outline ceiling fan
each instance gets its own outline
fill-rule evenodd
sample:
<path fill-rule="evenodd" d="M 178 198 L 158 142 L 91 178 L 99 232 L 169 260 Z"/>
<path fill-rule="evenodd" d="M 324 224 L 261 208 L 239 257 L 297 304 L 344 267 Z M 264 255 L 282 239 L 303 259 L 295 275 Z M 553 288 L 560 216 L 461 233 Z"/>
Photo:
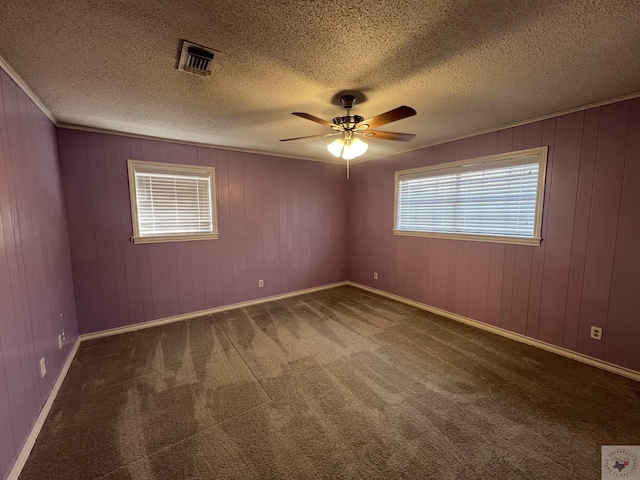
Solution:
<path fill-rule="evenodd" d="M 347 111 L 346 115 L 336 117 L 330 122 L 309 114 L 300 112 L 293 112 L 292 114 L 312 121 L 332 129 L 332 133 L 314 135 L 284 139 L 279 141 L 288 141 L 313 138 L 341 136 L 326 147 L 333 156 L 347 160 L 347 178 L 349 177 L 348 170 L 348 161 L 361 155 L 366 152 L 368 145 L 358 137 L 370 138 L 384 140 L 409 141 L 415 138 L 415 134 L 399 133 L 374 130 L 374 128 L 415 115 L 416 111 L 412 108 L 407 106 L 401 106 L 366 120 L 361 115 L 351 115 L 350 110 L 356 101 L 356 97 L 352 95 L 344 95 L 340 99 L 343 106 Z"/>

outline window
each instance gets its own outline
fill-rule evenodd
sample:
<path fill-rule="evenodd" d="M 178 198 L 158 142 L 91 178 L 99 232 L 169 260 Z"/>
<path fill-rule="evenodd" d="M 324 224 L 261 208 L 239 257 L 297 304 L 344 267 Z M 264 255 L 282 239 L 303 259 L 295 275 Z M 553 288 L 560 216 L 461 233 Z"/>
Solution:
<path fill-rule="evenodd" d="M 128 167 L 133 226 L 133 243 L 151 243 L 211 239 L 218 238 L 215 202 L 215 168 L 128 160 Z"/>
<path fill-rule="evenodd" d="M 395 234 L 534 245 L 540 245 L 541 220 L 547 153 L 547 147 L 538 148 L 433 166 L 396 172 L 396 183 Z"/>

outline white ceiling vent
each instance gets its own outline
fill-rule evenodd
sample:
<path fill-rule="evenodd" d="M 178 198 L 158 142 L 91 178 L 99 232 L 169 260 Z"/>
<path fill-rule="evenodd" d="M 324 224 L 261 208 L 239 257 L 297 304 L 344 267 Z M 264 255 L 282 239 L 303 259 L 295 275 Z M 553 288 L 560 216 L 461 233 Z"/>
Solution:
<path fill-rule="evenodd" d="M 218 52 L 208 48 L 182 40 L 182 44 L 181 53 L 178 66 L 178 70 L 184 71 L 188 73 L 204 76 L 211 75 L 213 59 Z"/>

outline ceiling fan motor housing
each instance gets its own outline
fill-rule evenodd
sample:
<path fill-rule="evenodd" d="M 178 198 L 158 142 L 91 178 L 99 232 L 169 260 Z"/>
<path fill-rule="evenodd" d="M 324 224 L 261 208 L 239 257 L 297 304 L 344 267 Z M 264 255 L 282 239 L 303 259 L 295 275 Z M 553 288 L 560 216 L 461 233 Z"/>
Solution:
<path fill-rule="evenodd" d="M 335 117 L 332 121 L 334 124 L 342 127 L 346 130 L 350 130 L 354 128 L 356 124 L 360 123 L 360 122 L 364 121 L 364 117 L 357 115 L 345 115 L 343 116 Z"/>

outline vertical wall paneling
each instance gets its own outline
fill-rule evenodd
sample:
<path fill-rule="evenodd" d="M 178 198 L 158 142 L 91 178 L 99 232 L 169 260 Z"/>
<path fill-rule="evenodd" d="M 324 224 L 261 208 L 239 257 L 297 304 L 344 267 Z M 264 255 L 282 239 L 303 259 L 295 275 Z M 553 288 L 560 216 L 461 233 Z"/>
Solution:
<path fill-rule="evenodd" d="M 509 329 L 517 333 L 525 334 L 529 307 L 531 280 L 532 256 L 532 247 L 520 245 L 515 245 L 515 251 L 513 277 L 513 286 L 511 306 L 511 315 Z"/>
<path fill-rule="evenodd" d="M 42 318 L 41 304 L 42 300 L 33 271 L 36 244 L 32 225 L 33 215 L 39 213 L 33 210 L 33 201 L 29 195 L 37 185 L 30 186 L 29 165 L 32 161 L 31 147 L 26 147 L 23 137 L 30 126 L 24 124 L 29 121 L 21 106 L 27 99 L 13 82 L 6 77 L 2 71 L 2 87 L 5 123 L 3 129 L 8 155 L 4 164 L 8 174 L 7 183 L 11 183 L 9 193 L 9 205 L 10 213 L 2 223 L 12 229 L 13 236 L 8 238 L 8 251 L 9 273 L 13 292 L 14 310 L 13 328 L 8 329 L 10 336 L 4 343 L 6 357 L 10 363 L 7 367 L 10 385 L 25 405 L 15 405 L 15 394 L 10 394 L 14 401 L 13 408 L 14 432 L 18 438 L 26 436 L 32 419 L 30 414 L 36 407 L 42 396 L 42 382 L 37 381 L 35 352 L 46 353 L 44 342 L 46 336 L 42 330 L 47 329 L 47 321 L 43 322 L 40 329 L 32 330 L 31 317 Z M 13 384 L 20 377 L 22 382 Z"/>
<path fill-rule="evenodd" d="M 544 267 L 543 263 L 546 244 L 543 239 L 542 244 L 538 247 L 529 247 L 531 254 L 531 261 L 530 286 L 526 319 L 526 328 L 524 333 L 530 336 L 536 336 L 538 330 L 540 303 L 542 284 L 543 271 Z M 525 126 L 525 135 L 524 148 L 529 148 L 538 147 L 542 145 L 551 145 L 548 154 L 549 158 L 553 156 L 553 140 L 555 133 L 556 119 L 550 119 L 542 122 L 536 122 Z M 550 160 L 547 170 L 547 180 L 545 184 L 545 195 L 549 195 L 553 179 L 554 163 Z M 544 221 L 545 214 L 548 214 L 548 208 L 551 202 L 544 203 L 543 215 L 542 238 L 546 235 L 548 223 Z"/>
<path fill-rule="evenodd" d="M 83 281 L 77 286 L 78 324 L 83 333 L 148 321 L 344 280 L 346 260 L 346 217 L 347 185 L 341 175 L 341 166 L 156 141 L 63 129 L 58 130 L 60 153 L 65 189 L 69 192 L 67 206 L 71 235 L 80 232 L 83 242 L 75 242 L 70 256 L 74 275 Z M 128 159 L 213 166 L 216 170 L 217 213 L 220 236 L 217 240 L 136 245 L 131 242 L 132 228 L 126 163 Z M 264 279 L 265 287 L 258 288 L 258 279 Z"/>
<path fill-rule="evenodd" d="M 490 266 L 491 262 L 491 245 L 486 243 L 476 242 L 470 242 L 470 248 L 469 276 L 468 285 L 468 305 L 467 316 L 483 321 L 487 321 L 487 310 Z"/>
<path fill-rule="evenodd" d="M 0 430 L 0 479 L 7 475 L 45 402 L 77 336 L 77 321 L 70 261 L 68 232 L 77 232 L 79 238 L 85 233 L 76 225 L 67 225 L 55 127 L 27 96 L 4 72 L 0 70 Z M 48 373 L 41 379 L 39 368 L 39 359 L 45 357 Z M 64 328 L 67 341 L 59 350 L 57 337 Z M 79 216 L 85 216 L 87 205 L 79 205 Z M 68 198 L 75 201 L 76 190 Z M 92 260 L 82 257 L 83 262 Z"/>
<path fill-rule="evenodd" d="M 528 312 L 531 276 L 532 248 L 528 246 L 516 245 L 515 250 L 512 282 L 513 286 L 511 304 L 511 312 L 509 326 L 510 329 L 518 333 L 525 334 Z M 520 150 L 526 148 L 526 145 L 531 145 L 536 143 L 541 131 L 541 122 L 534 123 L 514 128 L 513 141 L 512 150 Z"/>
<path fill-rule="evenodd" d="M 233 273 L 232 278 L 234 289 L 234 297 L 230 303 L 235 303 L 239 301 L 243 298 L 248 298 L 247 269 L 247 257 L 246 232 L 247 228 L 245 215 L 246 201 L 244 194 L 244 172 L 242 159 L 243 153 L 235 152 L 229 152 L 229 181 L 230 203 L 230 223 L 229 227 L 231 239 L 231 252 Z M 190 307 L 184 311 L 191 311 Z"/>
<path fill-rule="evenodd" d="M 603 357 L 616 364 L 626 364 L 636 370 L 640 370 L 640 356 L 636 350 L 629 352 L 620 345 L 640 345 L 639 313 L 640 309 L 640 296 L 636 293 L 640 292 L 640 257 L 637 246 L 640 235 L 640 184 L 638 180 L 640 176 L 640 98 L 632 101 L 632 107 L 621 201 L 619 222 L 616 243 L 609 310 L 605 328 L 606 341 Z"/>
<path fill-rule="evenodd" d="M 257 200 L 255 192 L 256 187 L 255 182 L 255 159 L 253 155 L 243 155 L 242 167 L 243 181 L 242 191 L 245 203 L 244 208 L 245 242 L 245 252 L 246 276 L 244 280 L 247 286 L 247 291 L 246 295 L 250 298 L 259 298 L 263 289 L 259 288 L 258 283 L 259 278 L 258 269 L 258 258 L 261 254 L 257 253 L 262 249 L 262 245 L 257 242 Z M 254 279 L 249 283 L 248 279 Z"/>
<path fill-rule="evenodd" d="M 584 271 L 590 215 L 592 200 L 593 183 L 600 117 L 600 109 L 593 109 L 584 112 L 584 120 L 581 149 L 578 173 L 578 183 L 575 201 L 575 212 L 573 222 L 572 241 L 564 329 L 562 346 L 576 351 L 579 331 L 579 321 L 583 288 Z"/>
<path fill-rule="evenodd" d="M 501 316 L 502 302 L 501 293 L 503 281 L 505 254 L 505 246 L 501 244 L 491 244 L 489 256 L 489 274 L 487 286 L 487 307 L 486 322 L 497 327 L 501 325 Z"/>
<path fill-rule="evenodd" d="M 200 244 L 200 251 L 196 250 L 196 254 L 194 258 L 200 258 L 200 266 L 202 278 L 201 284 L 202 294 L 202 305 L 206 305 L 216 301 L 216 271 L 214 251 L 213 246 L 209 243 L 195 242 Z M 202 147 L 197 147 L 197 165 L 216 168 L 215 162 L 209 155 L 210 149 Z M 161 318 L 170 316 L 170 314 L 163 314 L 159 312 L 155 316 Z M 157 289 L 165 293 L 168 287 L 168 283 L 164 286 Z M 158 246 L 162 246 L 166 252 L 167 243 L 163 244 L 158 244 Z"/>
<path fill-rule="evenodd" d="M 435 279 L 434 306 L 438 306 L 438 308 L 447 309 L 448 273 L 448 242 L 444 241 L 441 239 L 434 239 L 433 241 L 436 245 L 435 252 L 436 258 L 436 262 L 432 262 L 435 273 Z M 393 261 L 393 259 L 389 259 L 389 261 Z"/>
<path fill-rule="evenodd" d="M 124 250 L 124 262 L 125 276 L 119 279 L 127 288 L 128 296 L 129 314 L 127 324 L 133 323 L 131 319 L 144 318 L 144 305 L 142 293 L 142 286 L 140 262 L 136 252 L 136 247 L 130 240 L 133 234 L 130 203 L 125 195 L 129 194 L 128 179 L 125 175 L 126 169 L 126 163 L 114 160 L 119 175 L 118 190 L 118 196 L 120 204 L 121 220 L 119 225 L 114 224 L 114 229 L 121 228 L 122 235 L 117 237 L 118 242 Z M 116 158 L 135 159 L 132 149 L 132 139 L 123 137 L 117 137 L 113 139 L 116 144 Z M 72 169 L 78 158 L 61 153 L 61 162 L 65 159 L 71 159 L 64 162 L 67 168 L 63 168 L 63 179 L 67 170 Z M 93 309 L 96 315 L 102 315 L 102 310 L 97 309 L 91 298 L 84 302 L 84 296 L 78 294 L 75 298 L 83 298 L 82 308 Z M 75 282 L 77 270 L 81 268 L 77 260 L 79 252 L 72 248 L 73 254 L 72 258 L 74 277 Z M 70 145 L 81 144 L 85 141 L 84 137 L 69 138 Z M 64 131 L 58 130 L 61 148 L 68 142 L 64 142 Z M 76 214 L 76 204 L 67 204 L 67 212 L 72 207 Z M 78 318 L 87 318 L 85 314 L 78 313 Z M 72 187 L 65 183 L 65 191 Z M 70 221 L 74 217 L 67 215 Z M 90 324 L 87 328 L 94 328 Z M 89 160 L 85 158 L 85 163 Z M 121 324 L 124 319 L 120 319 Z"/>
<path fill-rule="evenodd" d="M 195 312 L 206 308 L 205 291 L 206 284 L 204 266 L 204 242 L 186 242 L 185 245 L 188 246 L 190 257 L 189 263 L 193 266 L 191 274 L 191 280 L 193 300 L 193 304 L 192 308 Z M 185 146 L 184 153 L 184 163 L 191 165 L 198 165 L 199 161 L 198 154 L 198 147 L 192 146 Z M 154 318 L 163 318 L 159 312 L 154 308 Z M 160 147 L 159 142 L 149 142 L 154 144 L 154 149 L 159 151 Z M 155 282 L 155 278 L 151 275 L 152 282 Z"/>
<path fill-rule="evenodd" d="M 640 330 L 637 313 L 640 308 L 637 292 L 640 287 L 640 266 L 636 246 L 639 233 L 640 165 L 640 100 L 622 102 L 415 151 L 373 162 L 363 162 L 354 166 L 350 183 L 349 279 L 566 348 L 636 370 L 640 369 L 640 356 L 636 353 Z M 543 242 L 539 247 L 428 238 L 392 236 L 394 171 L 533 147 L 549 146 L 542 229 Z M 371 272 L 382 262 L 389 271 L 389 279 L 372 280 Z M 589 331 L 592 324 L 605 328 L 603 341 L 590 339 Z"/>
<path fill-rule="evenodd" d="M 437 239 L 429 239 L 428 244 L 428 258 L 425 266 L 427 274 L 427 289 L 424 301 L 424 303 L 435 306 L 437 302 L 435 292 L 436 282 L 436 265 L 437 257 L 436 255 Z"/>
<path fill-rule="evenodd" d="M 277 247 L 279 243 L 278 231 L 277 227 L 278 219 L 275 201 L 276 195 L 271 186 L 269 181 L 271 168 L 269 163 L 265 161 L 259 161 L 257 172 L 257 194 L 260 199 L 260 218 L 263 219 L 262 224 L 261 240 L 263 247 L 263 261 L 261 278 L 269 278 L 273 279 L 265 284 L 263 296 L 271 296 L 278 290 L 278 284 L 276 280 L 280 274 L 279 252 Z M 320 252 L 324 252 L 324 236 L 327 232 L 321 232 L 318 239 L 321 248 Z M 268 161 L 273 163 L 273 158 Z"/>
<path fill-rule="evenodd" d="M 231 228 L 230 205 L 229 157 L 230 152 L 226 151 L 217 151 L 219 171 L 216 171 L 216 175 L 219 179 L 218 182 L 219 190 L 218 195 L 219 203 L 217 206 L 220 221 L 219 228 L 220 233 L 219 246 L 216 250 L 216 259 L 217 263 L 222 265 L 221 273 L 217 280 L 222 287 L 222 296 L 218 301 L 218 305 L 223 305 L 233 303 L 234 296 L 233 265 L 231 253 L 231 248 L 233 240 Z"/>
<path fill-rule="evenodd" d="M 457 253 L 459 245 L 465 242 L 444 242 L 443 246 L 446 252 L 447 264 L 446 301 L 446 309 L 449 311 L 455 311 L 455 305 L 456 283 L 457 279 L 456 275 L 457 271 Z"/>
<path fill-rule="evenodd" d="M 117 290 L 115 280 L 114 252 L 109 230 L 105 228 L 103 221 L 95 221 L 94 225 L 97 271 L 102 309 L 102 329 L 114 328 L 119 322 Z M 92 160 L 88 163 L 89 177 L 88 181 L 91 193 L 91 203 L 94 219 L 110 218 L 110 198 L 108 188 L 107 164 L 106 166 L 104 138 L 97 134 L 87 134 L 87 156 Z"/>
<path fill-rule="evenodd" d="M 584 117 L 584 111 L 558 118 L 556 126 L 553 159 L 553 175 L 550 181 L 550 189 L 545 222 L 544 242 L 555 247 L 544 249 L 542 285 L 538 297 L 541 301 L 536 328 L 531 328 L 527 333 L 549 343 L 563 344 L 564 324 L 571 257 L 571 248 L 578 182 Z"/>
<path fill-rule="evenodd" d="M 459 311 L 461 315 L 468 316 L 469 294 L 469 278 L 471 247 L 470 242 L 462 241 L 457 243 L 457 248 L 455 256 L 455 276 L 454 307 L 455 311 Z"/>
<path fill-rule="evenodd" d="M 620 205 L 629 131 L 630 111 L 631 102 L 623 102 L 602 107 L 594 179 L 585 264 L 578 344 L 578 351 L 597 358 L 603 358 L 604 346 L 603 341 L 594 341 L 588 337 L 591 326 L 605 327 L 608 314 Z"/>
<path fill-rule="evenodd" d="M 20 345 L 18 338 L 18 325 L 25 320 L 22 305 L 22 294 L 18 279 L 18 257 L 15 245 L 19 239 L 14 230 L 15 207 L 15 194 L 10 180 L 13 176 L 11 165 L 11 153 L 8 134 L 6 109 L 2 97 L 0 105 L 3 109 L 0 116 L 0 138 L 2 149 L 0 163 L 0 226 L 2 230 L 2 251 L 0 251 L 0 304 L 3 313 L 0 317 L 0 348 L 2 352 L 2 363 L 0 400 L 5 407 L 0 412 L 0 422 L 9 435 L 3 435 L 3 446 L 8 446 L 1 450 L 0 465 L 4 474 L 8 470 L 19 447 L 17 439 L 24 435 L 28 425 L 25 395 L 35 395 L 31 382 L 25 379 L 25 371 L 28 376 L 35 367 L 35 363 L 30 354 L 28 345 Z M 4 73 L 0 71 L 0 91 L 4 98 L 6 88 Z M 28 384 L 32 389 L 25 388 Z"/>
<path fill-rule="evenodd" d="M 110 233 L 113 250 L 113 266 L 115 278 L 126 278 L 125 264 L 125 252 L 123 243 L 117 240 L 126 239 L 130 237 L 129 231 L 124 226 L 122 220 L 122 211 L 127 208 L 128 204 L 124 205 L 119 193 L 123 190 L 121 183 L 120 174 L 123 166 L 114 161 L 117 156 L 117 139 L 113 137 L 104 138 L 104 157 L 107 176 L 107 193 L 109 200 L 109 218 L 114 227 Z M 116 284 L 117 310 L 117 319 L 119 324 L 129 324 L 129 305 L 126 279 Z"/>

